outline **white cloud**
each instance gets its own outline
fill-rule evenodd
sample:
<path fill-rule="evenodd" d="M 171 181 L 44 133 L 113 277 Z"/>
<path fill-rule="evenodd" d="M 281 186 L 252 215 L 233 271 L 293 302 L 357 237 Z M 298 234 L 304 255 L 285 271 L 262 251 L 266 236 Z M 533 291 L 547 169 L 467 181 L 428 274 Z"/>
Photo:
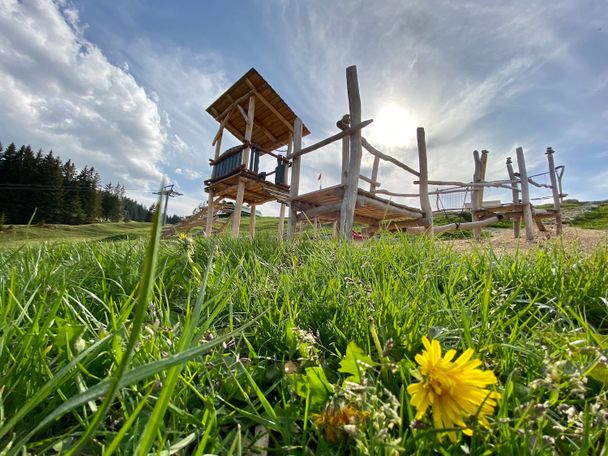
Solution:
<path fill-rule="evenodd" d="M 161 119 L 157 106 L 133 77 L 125 70 L 112 65 L 97 46 L 83 38 L 76 9 L 46 0 L 25 3 L 15 0 L 0 0 L 0 106 L 0 136 L 2 141 L 31 144 L 35 148 L 52 149 L 64 159 L 71 158 L 78 166 L 93 165 L 105 181 L 121 182 L 129 187 L 147 189 L 156 186 L 161 177 L 160 163 L 163 159 L 163 149 L 166 139 L 161 127 Z"/>

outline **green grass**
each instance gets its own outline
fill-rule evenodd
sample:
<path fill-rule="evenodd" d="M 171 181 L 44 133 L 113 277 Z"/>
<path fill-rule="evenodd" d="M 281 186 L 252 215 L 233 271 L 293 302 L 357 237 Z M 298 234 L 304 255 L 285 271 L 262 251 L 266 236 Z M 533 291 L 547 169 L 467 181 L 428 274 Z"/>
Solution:
<path fill-rule="evenodd" d="M 86 454 L 147 454 L 149 448 L 162 454 L 243 454 L 258 446 L 268 446 L 273 454 L 455 454 L 597 454 L 606 444 L 608 397 L 608 246 L 602 245 L 592 257 L 554 245 L 511 256 L 495 256 L 491 251 L 453 252 L 444 244 L 421 237 L 393 236 L 351 245 L 305 235 L 292 244 L 276 241 L 274 234 L 253 239 L 199 238 L 153 242 L 146 255 L 144 239 L 109 242 L 34 243 L 0 249 L 0 446 L 9 454 L 21 454 L 23 444 L 31 454 L 55 454 L 79 448 Z M 424 335 L 438 339 L 446 350 L 473 347 L 484 368 L 495 372 L 503 395 L 489 429 L 476 428 L 474 435 L 453 444 L 446 438 L 440 443 L 428 417 L 415 423 L 407 391 Z M 328 404 L 351 406 L 365 417 L 347 432 L 338 427 L 335 440 L 314 421 Z M 142 278 L 151 277 L 150 297 L 146 299 Z"/>
<path fill-rule="evenodd" d="M 571 223 L 572 226 L 588 229 L 600 229 L 604 230 L 608 229 L 608 203 L 603 203 L 592 209 L 580 216 L 574 219 Z"/>
<path fill-rule="evenodd" d="M 0 246 L 14 246 L 21 245 L 27 242 L 87 241 L 100 240 L 112 241 L 130 239 L 135 239 L 145 237 L 150 231 L 151 224 L 147 222 L 120 222 L 118 223 L 98 223 L 83 225 L 50 225 L 40 226 L 34 225 L 30 226 L 24 225 L 4 225 L 0 231 Z"/>

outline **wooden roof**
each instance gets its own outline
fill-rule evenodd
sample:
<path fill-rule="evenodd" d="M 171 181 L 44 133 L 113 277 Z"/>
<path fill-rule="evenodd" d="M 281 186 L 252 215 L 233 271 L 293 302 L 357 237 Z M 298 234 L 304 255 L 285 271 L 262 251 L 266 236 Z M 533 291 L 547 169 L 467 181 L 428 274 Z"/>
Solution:
<path fill-rule="evenodd" d="M 290 134 L 293 130 L 293 125 L 296 115 L 276 92 L 253 67 L 246 73 L 205 110 L 212 116 L 238 139 L 244 141 L 246 125 L 243 113 L 247 113 L 250 94 L 256 94 L 255 102 L 254 121 L 252 136 L 252 142 L 258 145 L 263 149 L 271 151 L 288 144 Z M 303 137 L 311 132 L 303 125 Z"/>

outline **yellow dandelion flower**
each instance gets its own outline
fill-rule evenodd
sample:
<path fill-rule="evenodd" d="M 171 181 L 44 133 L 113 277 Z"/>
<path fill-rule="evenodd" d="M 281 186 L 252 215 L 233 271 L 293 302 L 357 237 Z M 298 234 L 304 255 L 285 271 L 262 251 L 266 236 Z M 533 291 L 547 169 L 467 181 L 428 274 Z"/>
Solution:
<path fill-rule="evenodd" d="M 432 413 L 434 429 L 450 429 L 461 428 L 465 434 L 471 435 L 472 431 L 464 420 L 475 416 L 484 427 L 490 427 L 486 417 L 493 414 L 500 394 L 486 389 L 490 385 L 496 384 L 497 380 L 493 372 L 479 369 L 481 361 L 471 358 L 474 353 L 474 349 L 467 349 L 456 361 L 452 361 L 457 351 L 449 349 L 442 358 L 441 347 L 437 340 L 429 341 L 427 337 L 423 337 L 422 341 L 426 350 L 419 354 L 415 358 L 420 367 L 421 381 L 408 386 L 407 390 L 411 397 L 411 403 L 416 409 L 416 419 L 421 420 L 430 406 Z M 452 442 L 457 442 L 457 437 L 455 431 L 448 431 L 447 434 Z"/>
<path fill-rule="evenodd" d="M 179 239 L 181 240 L 185 240 L 189 237 L 188 236 L 185 232 L 180 232 L 179 235 Z"/>

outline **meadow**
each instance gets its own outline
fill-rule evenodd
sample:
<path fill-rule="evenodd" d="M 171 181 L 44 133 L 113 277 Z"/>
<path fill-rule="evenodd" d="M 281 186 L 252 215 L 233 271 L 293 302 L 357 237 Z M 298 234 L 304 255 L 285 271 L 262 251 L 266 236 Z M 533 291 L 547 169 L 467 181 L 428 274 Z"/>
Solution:
<path fill-rule="evenodd" d="M 448 244 L 427 238 L 389 235 L 361 243 L 343 243 L 311 234 L 286 244 L 265 233 L 253 239 L 201 238 L 159 240 L 157 227 L 149 235 L 131 239 L 14 243 L 0 249 L 0 454 L 7 454 L 382 454 L 605 454 L 608 434 L 608 245 L 602 244 L 592 255 L 554 243 L 509 255 L 497 255 L 490 249 L 452 250 Z M 419 381 L 420 368 L 416 355 L 422 353 L 425 336 L 460 354 L 471 347 L 483 370 L 495 373 L 497 383 L 487 388 L 500 394 L 494 412 L 487 417 L 487 428 L 478 415 L 469 416 L 466 424 L 473 434 L 437 428 L 429 413 L 418 419 L 407 387 Z"/>

